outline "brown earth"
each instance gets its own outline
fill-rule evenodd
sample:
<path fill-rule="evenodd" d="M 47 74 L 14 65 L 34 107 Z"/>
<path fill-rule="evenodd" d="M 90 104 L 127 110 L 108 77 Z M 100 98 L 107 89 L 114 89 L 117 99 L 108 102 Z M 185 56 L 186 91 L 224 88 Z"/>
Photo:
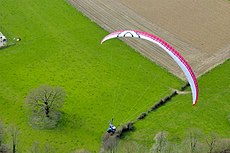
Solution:
<path fill-rule="evenodd" d="M 157 35 L 167 41 L 185 57 L 195 72 L 196 76 L 200 76 L 211 69 L 230 58 L 230 2 L 226 0 L 213 0 L 211 1 L 203 0 L 141 0 L 93 0 L 69 0 L 76 8 L 107 31 L 111 32 L 116 30 L 125 29 L 136 29 L 146 31 Z M 184 75 L 174 61 L 164 52 L 158 47 L 149 42 L 135 39 L 123 39 L 126 43 L 146 57 L 167 69 L 172 73 L 184 80 Z"/>

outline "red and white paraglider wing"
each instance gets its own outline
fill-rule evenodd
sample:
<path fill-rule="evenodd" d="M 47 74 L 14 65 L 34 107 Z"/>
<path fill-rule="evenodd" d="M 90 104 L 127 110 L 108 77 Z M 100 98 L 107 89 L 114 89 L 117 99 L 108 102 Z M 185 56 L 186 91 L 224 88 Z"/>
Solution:
<path fill-rule="evenodd" d="M 193 71 L 187 62 L 175 49 L 162 39 L 152 34 L 145 32 L 133 30 L 121 30 L 112 33 L 103 38 L 103 39 L 101 42 L 101 44 L 107 40 L 114 38 L 127 37 L 138 38 L 147 40 L 154 43 L 158 45 L 171 56 L 176 63 L 177 63 L 184 73 L 190 85 L 192 93 L 193 101 L 193 105 L 195 105 L 198 99 L 198 87 L 197 80 Z"/>

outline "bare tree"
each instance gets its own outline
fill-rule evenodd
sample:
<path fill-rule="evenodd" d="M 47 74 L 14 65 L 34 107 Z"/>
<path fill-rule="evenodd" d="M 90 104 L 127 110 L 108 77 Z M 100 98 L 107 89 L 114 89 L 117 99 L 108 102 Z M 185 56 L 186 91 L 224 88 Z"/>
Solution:
<path fill-rule="evenodd" d="M 64 100 L 65 96 L 65 92 L 63 88 L 58 87 L 54 87 L 43 85 L 31 91 L 26 98 L 26 101 L 28 105 L 32 111 L 31 124 L 39 127 L 40 124 L 43 127 L 55 127 L 60 117 L 60 112 L 59 110 L 63 105 Z"/>
<path fill-rule="evenodd" d="M 90 151 L 83 149 L 79 149 L 81 150 L 77 150 L 73 153 L 92 153 Z"/>
<path fill-rule="evenodd" d="M 33 146 L 31 151 L 28 152 L 33 153 L 55 153 L 56 151 L 55 150 L 50 144 L 46 143 L 44 145 L 40 145 L 39 142 L 35 142 Z"/>
<path fill-rule="evenodd" d="M 165 132 L 160 132 L 156 134 L 155 139 L 155 143 L 152 148 L 151 151 L 153 153 L 160 153 L 165 152 L 165 151 L 167 147 L 168 142 L 167 139 L 167 133 Z"/>
<path fill-rule="evenodd" d="M 131 140 L 133 141 L 122 142 L 124 143 L 119 143 L 118 146 L 117 152 L 120 153 L 149 153 L 149 149 L 145 146 L 141 145 L 143 144 L 137 143 L 138 142 Z"/>
<path fill-rule="evenodd" d="M 16 126 L 11 126 L 10 130 L 12 139 L 12 152 L 15 153 L 16 153 L 16 150 L 18 142 L 18 136 L 19 132 L 18 128 L 14 127 Z"/>
<path fill-rule="evenodd" d="M 217 146 L 215 148 L 214 152 L 217 153 L 217 152 L 220 153 L 229 153 L 230 151 L 230 139 L 219 139 L 217 142 Z"/>
<path fill-rule="evenodd" d="M 43 146 L 43 152 L 46 153 L 55 153 L 56 152 L 54 148 L 48 143 L 45 143 Z"/>
<path fill-rule="evenodd" d="M 5 142 L 5 137 L 7 137 L 6 131 L 8 131 L 4 128 L 6 127 L 0 122 L 0 153 L 12 153 L 12 151 L 11 151 L 9 146 L 3 142 Z"/>
<path fill-rule="evenodd" d="M 202 145 L 201 144 L 199 141 L 202 136 L 202 134 L 200 130 L 198 129 L 193 129 L 189 131 L 188 143 L 189 145 L 189 152 L 194 153 L 200 151 L 199 149 L 202 149 L 198 147 L 200 146 L 198 145 Z"/>
<path fill-rule="evenodd" d="M 197 143 L 198 141 L 196 135 L 193 133 L 191 131 L 189 137 L 190 135 L 189 139 L 190 137 L 190 145 L 191 153 L 195 152 L 196 146 L 197 148 Z"/>
<path fill-rule="evenodd" d="M 210 153 L 214 152 L 214 147 L 215 149 L 217 144 L 218 138 L 217 134 L 211 133 L 213 134 L 208 135 L 206 138 L 206 142 L 208 145 L 208 152 Z"/>
<path fill-rule="evenodd" d="M 32 153 L 39 153 L 41 149 L 40 150 L 40 146 L 38 142 L 34 142 L 31 152 Z"/>
<path fill-rule="evenodd" d="M 1 146 L 3 142 L 4 128 L 3 124 L 0 122 L 0 146 Z"/>
<path fill-rule="evenodd" d="M 0 153 L 12 153 L 12 152 L 6 144 L 2 144 L 0 147 Z"/>

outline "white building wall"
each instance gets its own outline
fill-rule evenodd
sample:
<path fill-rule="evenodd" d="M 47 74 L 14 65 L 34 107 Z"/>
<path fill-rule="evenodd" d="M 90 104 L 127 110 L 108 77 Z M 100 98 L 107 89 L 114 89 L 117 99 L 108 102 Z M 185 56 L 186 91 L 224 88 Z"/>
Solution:
<path fill-rule="evenodd" d="M 0 32 L 0 48 L 6 45 L 7 45 L 7 41 L 5 36 Z"/>

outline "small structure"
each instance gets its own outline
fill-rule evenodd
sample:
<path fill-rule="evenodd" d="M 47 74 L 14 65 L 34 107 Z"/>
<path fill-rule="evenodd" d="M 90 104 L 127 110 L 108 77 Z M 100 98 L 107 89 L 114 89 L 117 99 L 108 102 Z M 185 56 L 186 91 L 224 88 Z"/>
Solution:
<path fill-rule="evenodd" d="M 0 32 L 0 48 L 7 46 L 7 40 L 5 36 Z"/>

